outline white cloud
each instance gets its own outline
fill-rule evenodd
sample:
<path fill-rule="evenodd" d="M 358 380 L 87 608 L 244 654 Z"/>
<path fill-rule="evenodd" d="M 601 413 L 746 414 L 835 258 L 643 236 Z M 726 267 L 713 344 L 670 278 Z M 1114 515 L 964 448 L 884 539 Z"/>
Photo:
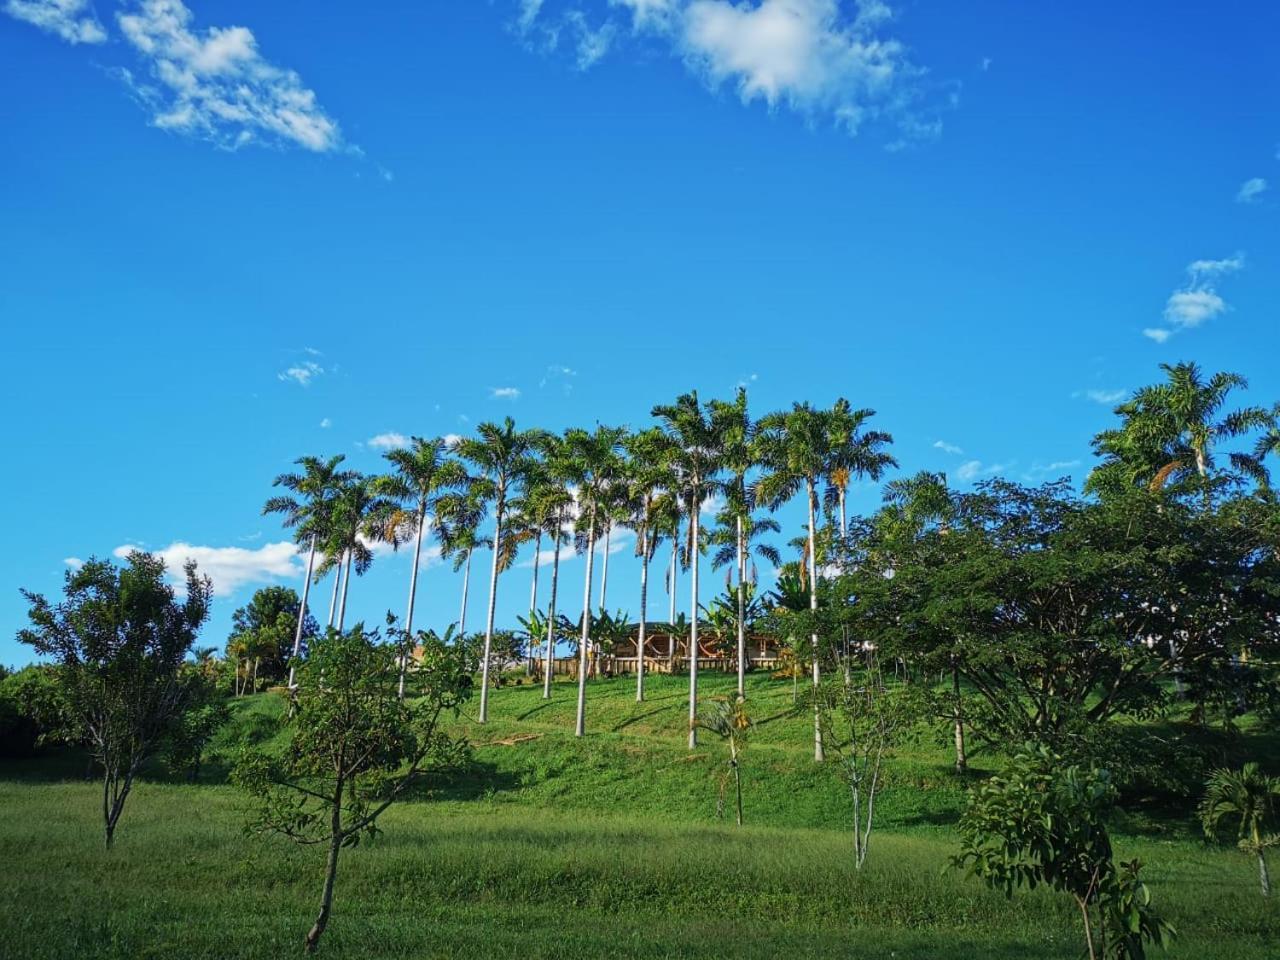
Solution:
<path fill-rule="evenodd" d="M 509 399 L 514 400 L 519 398 L 521 394 L 520 390 L 515 387 L 496 387 L 491 389 L 490 394 L 492 398 L 499 399 Z"/>
<path fill-rule="evenodd" d="M 617 29 L 611 22 L 606 22 L 599 27 L 592 28 L 582 11 L 572 10 L 565 14 L 566 21 L 577 36 L 576 50 L 577 54 L 577 68 L 581 71 L 588 70 L 608 53 Z"/>
<path fill-rule="evenodd" d="M 974 459 L 961 464 L 954 472 L 954 476 L 960 481 L 970 481 L 981 477 L 997 475 L 1006 471 L 1012 465 L 1004 463 L 985 464 L 981 461 Z"/>
<path fill-rule="evenodd" d="M 609 0 L 610 7 L 621 7 L 630 11 L 633 29 L 639 31 L 647 29 L 668 29 L 673 16 L 677 9 L 677 0 Z"/>
<path fill-rule="evenodd" d="M 1143 328 L 1142 334 L 1157 343 L 1161 344 L 1167 341 L 1172 336 L 1174 331 L 1162 328 Z"/>
<path fill-rule="evenodd" d="M 447 448 L 452 449 L 463 439 L 461 434 L 456 433 L 447 433 L 443 438 Z"/>
<path fill-rule="evenodd" d="M 324 373 L 324 368 L 313 361 L 303 361 L 277 374 L 278 379 L 285 382 L 293 382 L 301 386 L 308 386 L 315 377 Z"/>
<path fill-rule="evenodd" d="M 1187 267 L 1187 271 L 1192 283 L 1204 282 L 1214 277 L 1237 272 L 1245 267 L 1245 260 L 1243 252 L 1238 252 L 1230 257 L 1216 260 L 1202 259 L 1191 262 Z"/>
<path fill-rule="evenodd" d="M 74 571 L 80 570 L 84 564 L 84 562 L 81 558 L 70 556 L 63 559 L 65 565 Z"/>
<path fill-rule="evenodd" d="M 1255 177 L 1245 181 L 1238 190 L 1235 198 L 1236 202 L 1248 204 L 1256 203 L 1264 192 L 1268 189 L 1268 183 L 1264 178 Z"/>
<path fill-rule="evenodd" d="M 1045 464 L 1033 464 L 1023 478 L 1029 482 L 1048 478 L 1056 479 L 1069 473 L 1081 465 L 1081 460 L 1076 459 L 1049 462 Z"/>
<path fill-rule="evenodd" d="M 253 33 L 243 26 L 193 28 L 191 11 L 179 0 L 136 0 L 116 18 L 126 39 L 146 63 L 153 84 L 137 81 L 129 71 L 122 71 L 123 78 L 152 113 L 152 123 L 159 128 L 201 137 L 226 148 L 236 148 L 252 142 L 291 143 L 319 153 L 336 149 L 343 145 L 340 131 L 296 72 L 275 66 L 261 56 Z"/>
<path fill-rule="evenodd" d="M 1196 289 L 1176 292 L 1170 296 L 1165 308 L 1164 315 L 1166 321 L 1181 327 L 1194 327 L 1222 313 L 1227 309 L 1225 301 L 1213 289 Z"/>
<path fill-rule="evenodd" d="M 12 17 L 26 22 L 55 35 L 72 44 L 98 44 L 107 41 L 107 34 L 91 8 L 88 0 L 7 0 L 2 9 Z"/>
<path fill-rule="evenodd" d="M 988 72 L 993 62 L 991 57 L 983 57 L 980 63 L 980 67 L 983 72 Z"/>
<path fill-rule="evenodd" d="M 183 567 L 188 559 L 196 560 L 199 575 L 208 575 L 212 581 L 215 596 L 228 597 L 241 587 L 256 584 L 268 584 L 280 579 L 298 578 L 303 574 L 296 545 L 287 541 L 268 543 L 257 549 L 199 546 L 178 541 L 160 550 L 148 551 L 165 561 L 170 579 L 176 584 L 182 585 Z M 112 551 L 116 557 L 124 558 L 134 551 L 143 548 L 126 543 Z"/>
<path fill-rule="evenodd" d="M 938 440 L 933 443 L 933 447 L 949 454 L 956 455 L 960 455 L 964 453 L 963 449 L 956 445 L 943 440 Z"/>
<path fill-rule="evenodd" d="M 1216 289 L 1217 279 L 1244 269 L 1244 253 L 1237 253 L 1230 257 L 1214 260 L 1204 259 L 1192 261 L 1187 267 L 1188 282 L 1169 296 L 1164 309 L 1165 327 L 1144 329 L 1143 334 L 1158 343 L 1163 343 L 1179 331 L 1196 327 L 1228 311 L 1230 307 Z"/>
<path fill-rule="evenodd" d="M 330 418 L 326 417 L 321 420 L 319 424 L 320 428 L 324 429 L 328 429 L 332 426 L 332 422 Z"/>
<path fill-rule="evenodd" d="M 1098 404 L 1107 405 L 1117 403 L 1122 400 L 1128 395 L 1128 391 L 1124 389 L 1111 390 L 1097 389 L 1090 389 L 1085 392 L 1085 396 L 1090 400 Z"/>
<path fill-rule="evenodd" d="M 379 434 L 371 438 L 367 442 L 368 446 L 385 450 L 407 448 L 410 444 L 409 438 L 400 433 L 392 431 Z"/>

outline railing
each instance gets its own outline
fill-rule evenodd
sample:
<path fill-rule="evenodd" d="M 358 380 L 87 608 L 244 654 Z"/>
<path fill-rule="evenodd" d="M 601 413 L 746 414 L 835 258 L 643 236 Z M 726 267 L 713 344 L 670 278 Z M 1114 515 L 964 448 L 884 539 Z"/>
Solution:
<path fill-rule="evenodd" d="M 645 672 L 666 673 L 679 673 L 688 671 L 688 657 L 678 656 L 673 659 L 661 657 L 645 657 Z M 637 657 L 605 657 L 599 659 L 596 669 L 608 674 L 629 674 L 637 672 Z M 698 670 L 714 670 L 731 673 L 736 671 L 736 660 L 728 657 L 698 657 Z M 552 663 L 553 676 L 577 676 L 579 661 L 576 657 L 555 658 Z M 781 662 L 775 655 L 749 658 L 748 662 L 751 670 L 776 670 Z M 545 661 L 537 660 L 534 668 L 541 674 Z"/>

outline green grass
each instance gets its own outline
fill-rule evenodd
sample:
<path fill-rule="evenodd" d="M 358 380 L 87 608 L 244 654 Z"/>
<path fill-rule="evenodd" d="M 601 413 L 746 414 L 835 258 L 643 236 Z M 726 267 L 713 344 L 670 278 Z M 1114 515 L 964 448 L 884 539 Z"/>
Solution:
<path fill-rule="evenodd" d="M 843 794 L 830 772 L 811 763 L 808 718 L 789 716 L 790 686 L 753 677 L 750 701 L 762 722 L 747 756 L 747 827 L 738 830 L 713 819 L 720 746 L 709 741 L 691 757 L 683 747 L 686 680 L 659 677 L 646 704 L 636 705 L 629 680 L 592 684 L 587 739 L 572 737 L 572 688 L 559 685 L 549 706 L 530 685 L 498 689 L 491 697 L 491 724 L 459 723 L 476 745 L 477 768 L 438 788 L 433 802 L 416 799 L 389 810 L 379 840 L 343 853 L 333 919 L 320 951 L 330 957 L 640 957 L 1075 958 L 1081 955 L 1072 905 L 1041 891 L 1007 900 L 944 868 L 956 845 L 950 828 L 964 793 L 948 769 L 945 748 L 925 741 L 895 761 L 866 870 L 853 871 Z M 0 956 L 18 958 L 273 957 L 297 951 L 317 906 L 322 853 L 280 840 L 245 836 L 239 792 L 217 781 L 224 769 L 215 757 L 200 785 L 145 781 L 130 800 L 112 852 L 103 851 L 96 788 L 80 780 L 81 763 L 0 765 Z M 1157 902 L 1182 933 L 1170 956 L 1230 960 L 1276 957 L 1280 915 L 1258 895 L 1251 863 L 1233 851 L 1209 849 L 1175 830 L 1168 839 L 1121 835 L 1117 852 L 1143 858 Z M 244 738 L 270 743 L 278 700 L 261 696 L 242 701 L 215 751 L 225 759 Z M 712 694 L 730 691 L 731 679 L 712 674 L 704 686 Z"/>

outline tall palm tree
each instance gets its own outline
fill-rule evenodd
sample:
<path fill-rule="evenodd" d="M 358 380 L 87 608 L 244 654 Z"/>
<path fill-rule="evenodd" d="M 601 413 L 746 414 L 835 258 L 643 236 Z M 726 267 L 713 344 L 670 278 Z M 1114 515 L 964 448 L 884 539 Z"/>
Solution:
<path fill-rule="evenodd" d="M 263 513 L 282 513 L 284 526 L 295 529 L 297 542 L 308 542 L 308 560 L 295 633 L 292 655 L 295 659 L 300 654 L 303 629 L 319 543 L 328 536 L 333 502 L 339 488 L 354 476 L 348 472 L 340 472 L 338 468 L 345 458 L 339 455 L 326 459 L 305 455 L 294 462 L 303 469 L 298 473 L 285 473 L 276 477 L 272 484 L 291 492 L 294 496 L 281 495 L 270 498 L 264 506 Z M 288 679 L 289 688 L 294 689 L 294 667 L 291 662 Z"/>
<path fill-rule="evenodd" d="M 645 663 L 647 640 L 647 611 L 649 568 L 661 538 L 660 522 L 655 522 L 663 492 L 663 486 L 669 479 L 670 473 L 667 461 L 671 453 L 670 441 L 660 429 L 652 428 L 629 436 L 625 444 L 629 457 L 626 468 L 626 484 L 628 496 L 625 502 L 626 521 L 636 535 L 636 554 L 641 561 L 640 598 L 638 630 L 636 642 L 637 668 L 636 701 L 644 701 Z"/>
<path fill-rule="evenodd" d="M 691 555 L 690 677 L 688 746 L 691 751 L 697 744 L 697 717 L 698 610 L 699 554 L 701 545 L 700 514 L 703 503 L 719 489 L 717 478 L 722 469 L 722 448 L 721 437 L 710 411 L 700 403 L 696 391 L 678 396 L 674 403 L 654 406 L 652 412 L 671 442 L 670 462 L 673 468 L 672 485 L 686 497 L 689 505 L 689 547 Z"/>
<path fill-rule="evenodd" d="M 883 448 L 894 442 L 892 436 L 886 432 L 863 429 L 866 421 L 875 415 L 875 411 L 867 408 L 854 410 L 846 399 L 839 397 L 828 414 L 829 452 L 824 497 L 826 504 L 838 510 L 840 537 L 847 533 L 846 501 L 848 486 L 853 478 L 863 478 L 879 481 L 887 468 L 897 467 L 897 460 Z"/>
<path fill-rule="evenodd" d="M 1280 778 L 1265 775 L 1256 762 L 1250 762 L 1239 771 L 1220 769 L 1211 774 L 1199 811 L 1205 833 L 1215 835 L 1225 819 L 1238 820 L 1238 846 L 1243 852 L 1255 855 L 1258 862 L 1261 889 L 1263 897 L 1270 896 L 1270 880 L 1265 850 L 1280 845 L 1280 836 L 1273 832 L 1278 825 L 1277 816 L 1280 811 Z"/>
<path fill-rule="evenodd" d="M 758 542 L 764 534 L 780 532 L 780 525 L 771 517 L 754 517 L 749 503 L 750 489 L 730 490 L 723 507 L 716 516 L 717 526 L 708 539 L 716 549 L 712 557 L 713 570 L 733 564 L 736 575 L 736 618 L 737 697 L 745 700 L 746 624 L 749 620 L 746 614 L 748 584 L 754 585 L 756 579 L 753 573 L 748 576 L 748 565 L 753 555 L 766 561 L 776 568 L 781 566 L 781 557 L 777 549 L 770 544 Z"/>
<path fill-rule="evenodd" d="M 454 572 L 463 571 L 461 605 L 457 633 L 459 637 L 465 637 L 465 625 L 468 606 L 471 560 L 475 549 L 492 547 L 490 539 L 479 536 L 479 528 L 485 516 L 486 502 L 473 494 L 469 480 L 464 490 L 443 495 L 437 505 L 437 538 L 441 547 L 442 558 L 452 560 Z"/>
<path fill-rule="evenodd" d="M 351 473 L 338 491 L 333 504 L 330 529 L 324 545 L 325 559 L 318 571 L 320 576 L 332 568 L 342 567 L 342 586 L 337 613 L 337 629 L 343 630 L 351 573 L 362 576 L 372 564 L 373 556 L 369 543 L 389 536 L 389 520 L 394 515 L 396 504 L 376 492 L 374 478 Z"/>
<path fill-rule="evenodd" d="M 565 528 L 569 512 L 573 507 L 573 494 L 569 488 L 570 468 L 566 461 L 564 439 L 547 433 L 540 442 L 541 468 L 526 493 L 529 503 L 530 514 L 538 519 L 540 533 L 550 537 L 553 545 L 553 553 L 549 603 L 546 620 L 543 698 L 550 699 L 554 664 L 555 638 L 559 566 L 561 548 L 567 540 Z"/>
<path fill-rule="evenodd" d="M 498 579 L 503 550 L 503 525 L 508 501 L 519 487 L 530 468 L 541 433 L 537 431 L 518 431 L 512 418 L 507 416 L 501 424 L 487 422 L 479 425 L 476 437 L 461 439 L 456 446 L 456 452 L 479 471 L 476 492 L 492 503 L 494 516 L 493 553 L 482 665 L 482 678 L 478 722 L 487 723 L 488 685 Z"/>
<path fill-rule="evenodd" d="M 468 479 L 463 465 L 447 456 L 448 445 L 442 437 L 429 440 L 414 436 L 407 448 L 391 450 L 384 455 L 393 468 L 393 473 L 375 479 L 374 488 L 382 496 L 398 504 L 388 520 L 389 538 L 394 547 L 412 537 L 414 544 L 407 608 L 403 629 L 406 645 L 411 642 L 423 537 L 443 495 L 465 485 Z M 399 696 L 403 699 L 409 650 L 405 649 L 400 657 Z"/>
<path fill-rule="evenodd" d="M 1253 458 L 1258 466 L 1257 475 L 1260 483 L 1264 486 L 1270 487 L 1270 482 L 1266 467 L 1267 457 L 1272 456 L 1280 458 L 1280 403 L 1277 403 L 1267 415 L 1267 421 L 1264 425 L 1264 433 L 1258 438 L 1253 453 Z"/>
<path fill-rule="evenodd" d="M 791 410 L 767 414 L 760 422 L 760 449 L 764 472 L 755 485 L 758 501 L 775 510 L 802 492 L 805 496 L 807 512 L 807 544 L 809 579 L 810 609 L 815 612 L 818 607 L 818 570 L 816 556 L 817 491 L 820 480 L 828 474 L 831 465 L 829 418 L 825 412 L 816 409 L 807 403 L 794 403 Z M 815 693 L 820 684 L 819 638 L 816 632 L 811 635 L 812 677 Z M 818 702 L 815 696 L 814 728 L 815 734 L 815 761 L 821 762 L 825 759 Z"/>
<path fill-rule="evenodd" d="M 586 569 L 584 577 L 583 610 L 580 627 L 578 685 L 575 727 L 575 736 L 585 736 L 585 702 L 591 628 L 591 590 L 593 574 L 593 558 L 599 513 L 606 487 L 616 479 L 620 468 L 619 452 L 626 432 L 623 428 L 598 426 L 593 433 L 576 427 L 567 431 L 564 438 L 562 462 L 565 470 L 572 478 L 576 488 L 579 533 L 585 532 Z"/>

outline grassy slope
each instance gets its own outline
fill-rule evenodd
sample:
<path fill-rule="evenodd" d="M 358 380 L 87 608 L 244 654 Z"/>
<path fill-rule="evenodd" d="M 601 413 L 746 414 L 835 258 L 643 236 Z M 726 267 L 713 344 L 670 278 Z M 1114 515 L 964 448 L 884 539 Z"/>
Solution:
<path fill-rule="evenodd" d="M 592 685 L 587 741 L 572 738 L 572 688 L 561 685 L 549 706 L 532 687 L 502 688 L 490 699 L 494 718 L 487 728 L 461 721 L 476 745 L 477 770 L 437 790 L 438 803 L 409 802 L 389 811 L 380 840 L 343 854 L 335 918 L 321 951 L 335 957 L 777 956 L 922 957 L 1077 957 L 1076 919 L 1068 905 L 1040 892 L 1006 901 L 942 868 L 955 845 L 947 828 L 963 797 L 940 746 L 917 744 L 895 763 L 868 869 L 860 876 L 850 868 L 843 793 L 828 771 L 812 765 L 806 718 L 788 716 L 790 686 L 753 677 L 751 701 L 762 721 L 748 755 L 747 828 L 741 831 L 713 822 L 719 746 L 710 742 L 690 759 L 683 746 L 685 680 L 656 677 L 647 704 L 636 705 L 627 679 Z M 0 767 L 0 856 L 8 881 L 0 889 L 0 957 L 271 957 L 297 949 L 318 897 L 320 854 L 276 840 L 245 837 L 237 792 L 226 786 L 144 783 L 129 803 L 114 852 L 101 851 L 96 792 L 90 784 L 39 779 L 40 769 Z M 1172 955 L 1199 958 L 1272 958 L 1280 941 L 1280 917 L 1257 894 L 1247 860 L 1190 841 L 1123 837 L 1119 853 L 1146 860 L 1155 894 L 1183 935 Z M 229 754 L 235 740 L 269 735 L 278 702 L 264 696 L 242 702 L 218 750 Z M 730 678 L 711 675 L 704 689 L 728 693 Z"/>

